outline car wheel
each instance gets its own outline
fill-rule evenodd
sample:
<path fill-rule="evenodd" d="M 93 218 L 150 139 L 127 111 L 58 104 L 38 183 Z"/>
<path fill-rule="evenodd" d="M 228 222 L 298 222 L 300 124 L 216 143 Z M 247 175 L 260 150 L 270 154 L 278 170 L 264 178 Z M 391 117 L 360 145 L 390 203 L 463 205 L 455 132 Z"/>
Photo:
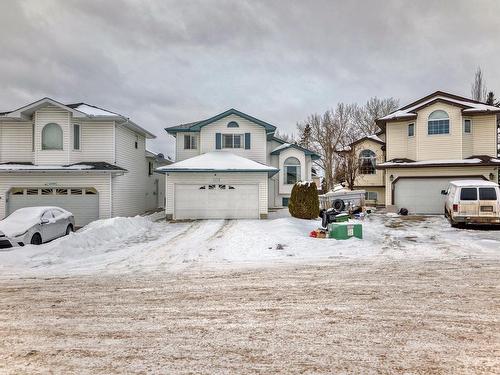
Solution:
<path fill-rule="evenodd" d="M 39 233 L 35 233 L 32 237 L 30 243 L 30 244 L 34 245 L 38 245 L 42 244 L 42 238 L 40 234 Z"/>
<path fill-rule="evenodd" d="M 66 231 L 66 235 L 69 235 L 72 231 L 73 233 L 74 229 L 72 225 L 70 223 L 67 227 Z"/>

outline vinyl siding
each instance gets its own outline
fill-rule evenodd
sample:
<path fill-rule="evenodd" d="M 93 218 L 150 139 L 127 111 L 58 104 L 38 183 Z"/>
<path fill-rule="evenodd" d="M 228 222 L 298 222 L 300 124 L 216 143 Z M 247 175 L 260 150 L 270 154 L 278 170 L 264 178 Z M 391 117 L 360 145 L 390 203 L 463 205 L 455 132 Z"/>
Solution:
<path fill-rule="evenodd" d="M 266 132 L 263 127 L 252 122 L 235 115 L 231 115 L 203 127 L 200 132 L 201 141 L 200 143 L 201 147 L 200 152 L 203 153 L 214 151 L 216 151 L 215 138 L 215 133 L 228 134 L 240 134 L 251 133 L 251 145 L 250 149 L 244 149 L 244 139 L 242 139 L 242 144 L 243 148 L 235 149 L 222 149 L 261 163 L 266 163 L 267 154 L 266 145 L 267 145 Z M 240 127 L 237 128 L 228 128 L 227 124 L 232 121 L 236 121 Z"/>
<path fill-rule="evenodd" d="M 148 175 L 147 165 L 145 162 L 145 138 L 128 129 L 121 126 L 116 126 L 116 164 L 121 167 L 127 169 L 128 172 L 120 176 L 113 177 L 113 207 L 112 212 L 113 216 L 132 216 L 144 213 L 146 209 L 146 183 Z M 135 141 L 138 140 L 138 149 L 135 148 Z"/>
<path fill-rule="evenodd" d="M 461 108 L 443 103 L 436 103 L 424 108 L 417 112 L 416 129 L 416 135 L 417 149 L 416 160 L 451 159 L 462 159 L 462 135 L 463 133 Z M 448 113 L 450 124 L 450 134 L 428 135 L 428 117 L 434 110 L 443 110 Z"/>
<path fill-rule="evenodd" d="M 413 152 L 409 152 L 409 141 L 413 147 L 415 145 L 415 141 L 413 138 L 410 142 L 408 139 L 407 132 L 407 127 L 410 122 L 392 122 L 387 124 L 386 129 L 386 159 L 391 160 L 395 158 L 406 158 L 410 159 L 410 154 Z M 411 160 L 416 160 L 414 158 Z M 415 155 L 415 152 L 412 153 Z"/>
<path fill-rule="evenodd" d="M 354 184 L 357 186 L 384 186 L 384 174 L 383 170 L 379 170 L 377 169 L 375 174 L 358 174 Z M 379 164 L 385 161 L 384 151 L 382 149 L 382 145 L 378 143 L 368 140 L 364 140 L 366 141 L 361 142 L 355 146 L 357 156 L 364 150 L 370 150 L 374 152 L 376 156 L 376 163 Z"/>
<path fill-rule="evenodd" d="M 32 135 L 33 131 L 31 122 L 14 122 L 12 123 L 0 122 L 0 163 L 11 162 L 33 162 L 34 155 L 32 149 Z"/>
<path fill-rule="evenodd" d="M 70 128 L 70 155 L 72 163 L 89 161 L 103 161 L 112 164 L 115 162 L 114 157 L 114 129 L 115 123 L 112 121 L 104 122 L 72 121 Z M 74 143 L 73 124 L 80 124 L 80 150 L 74 150 L 73 147 Z"/>
<path fill-rule="evenodd" d="M 13 187 L 42 187 L 46 186 L 55 187 L 93 187 L 99 192 L 99 217 L 103 219 L 111 217 L 111 212 L 110 177 L 108 173 L 95 173 L 88 172 L 86 173 L 76 173 L 71 175 L 63 173 L 0 173 L 0 217 L 5 218 L 7 192 Z"/>
<path fill-rule="evenodd" d="M 146 188 L 145 195 L 146 205 L 145 209 L 148 211 L 154 210 L 165 207 L 165 174 L 152 172 L 154 173 L 149 176 L 149 162 L 153 162 L 153 169 L 157 169 L 160 165 L 151 158 L 145 158 L 146 168 L 146 174 L 145 178 L 146 182 Z M 158 197 L 156 194 L 156 187 L 155 180 L 158 180 Z"/>
<path fill-rule="evenodd" d="M 483 155 L 496 156 L 497 154 L 496 147 L 497 149 L 497 135 L 496 116 L 492 115 L 488 116 L 475 116 L 471 117 L 472 121 L 472 134 L 473 138 L 472 155 Z"/>
<path fill-rule="evenodd" d="M 288 148 L 279 153 L 279 167 L 280 171 L 278 172 L 279 178 L 279 184 L 278 193 L 281 195 L 290 195 L 293 185 L 286 184 L 285 171 L 284 164 L 287 158 L 294 157 L 298 159 L 300 163 L 300 170 L 301 174 L 300 179 L 302 181 L 310 180 L 311 176 L 310 166 L 306 162 L 306 158 L 305 153 L 294 148 Z"/>
<path fill-rule="evenodd" d="M 176 151 L 175 160 L 176 162 L 180 161 L 196 156 L 200 154 L 200 132 L 187 132 L 185 133 L 177 133 L 176 138 Z M 195 135 L 197 138 L 197 149 L 184 149 L 184 135 Z"/>
<path fill-rule="evenodd" d="M 495 177 L 494 181 L 497 181 L 498 176 L 496 167 L 448 167 L 426 168 L 413 168 L 387 169 L 385 178 L 386 186 L 386 204 L 391 206 L 392 202 L 391 192 L 392 184 L 389 176 L 393 176 L 393 180 L 400 176 L 404 177 L 413 176 L 417 177 L 424 176 L 446 177 L 451 176 L 456 176 L 458 180 L 462 176 L 478 176 L 482 175 L 489 180 L 489 173 L 493 173 Z"/>
<path fill-rule="evenodd" d="M 50 165 L 67 164 L 71 163 L 70 156 L 71 147 L 70 142 L 70 133 L 71 113 L 54 106 L 47 106 L 36 111 L 34 115 L 35 131 L 35 164 L 46 164 Z M 42 150 L 41 141 L 42 128 L 49 123 L 56 123 L 62 128 L 63 134 L 63 150 Z"/>
<path fill-rule="evenodd" d="M 211 173 L 169 173 L 166 178 L 166 214 L 171 216 L 174 212 L 174 185 L 179 183 L 184 184 L 208 184 L 213 182 L 227 184 L 259 184 L 259 214 L 267 214 L 268 210 L 268 177 L 267 173 L 254 173 L 236 172 L 234 173 L 219 173 L 215 174 Z"/>

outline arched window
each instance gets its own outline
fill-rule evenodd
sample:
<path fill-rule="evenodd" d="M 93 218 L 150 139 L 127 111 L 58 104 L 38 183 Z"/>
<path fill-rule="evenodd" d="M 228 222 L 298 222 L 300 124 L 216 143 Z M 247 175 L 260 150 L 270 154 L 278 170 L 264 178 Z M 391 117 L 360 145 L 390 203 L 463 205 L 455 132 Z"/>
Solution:
<path fill-rule="evenodd" d="M 446 111 L 441 110 L 437 110 L 432 112 L 429 116 L 428 121 L 428 135 L 441 134 L 449 134 L 449 117 Z"/>
<path fill-rule="evenodd" d="M 227 126 L 229 128 L 238 128 L 239 126 L 237 122 L 233 121 L 232 121 L 228 123 Z"/>
<path fill-rule="evenodd" d="M 297 158 L 293 157 L 288 157 L 284 162 L 285 184 L 295 184 L 295 183 L 300 181 L 301 177 L 300 164 L 300 162 Z"/>
<path fill-rule="evenodd" d="M 362 151 L 361 152 L 359 157 L 360 167 L 360 174 L 375 174 L 376 172 L 375 165 L 376 167 L 376 154 L 371 150 L 366 149 Z"/>
<path fill-rule="evenodd" d="M 63 132 L 61 128 L 58 124 L 54 123 L 46 124 L 42 130 L 42 150 L 63 150 Z"/>

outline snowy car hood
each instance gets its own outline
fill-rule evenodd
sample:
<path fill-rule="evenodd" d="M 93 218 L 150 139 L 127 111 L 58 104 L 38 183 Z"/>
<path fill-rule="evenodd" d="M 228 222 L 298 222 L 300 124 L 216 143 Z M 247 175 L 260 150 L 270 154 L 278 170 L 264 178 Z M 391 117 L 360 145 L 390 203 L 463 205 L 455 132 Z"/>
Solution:
<path fill-rule="evenodd" d="M 22 208 L 14 212 L 6 218 L 0 221 L 0 232 L 9 237 L 14 237 L 25 232 L 34 226 L 40 223 L 40 217 L 46 210 L 53 209 L 57 209 L 63 211 L 66 217 L 70 217 L 72 214 L 58 207 L 47 206 L 45 207 L 36 207 Z"/>

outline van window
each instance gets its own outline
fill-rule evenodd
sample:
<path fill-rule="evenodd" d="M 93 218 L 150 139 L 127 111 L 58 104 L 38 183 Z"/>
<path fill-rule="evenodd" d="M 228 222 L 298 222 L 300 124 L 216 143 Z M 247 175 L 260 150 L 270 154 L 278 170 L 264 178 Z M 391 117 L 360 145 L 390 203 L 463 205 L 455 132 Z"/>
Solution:
<path fill-rule="evenodd" d="M 477 200 L 477 188 L 463 188 L 461 189 L 460 200 L 470 201 Z"/>
<path fill-rule="evenodd" d="M 480 200 L 496 200 L 497 198 L 496 192 L 495 188 L 479 188 L 479 196 Z"/>

